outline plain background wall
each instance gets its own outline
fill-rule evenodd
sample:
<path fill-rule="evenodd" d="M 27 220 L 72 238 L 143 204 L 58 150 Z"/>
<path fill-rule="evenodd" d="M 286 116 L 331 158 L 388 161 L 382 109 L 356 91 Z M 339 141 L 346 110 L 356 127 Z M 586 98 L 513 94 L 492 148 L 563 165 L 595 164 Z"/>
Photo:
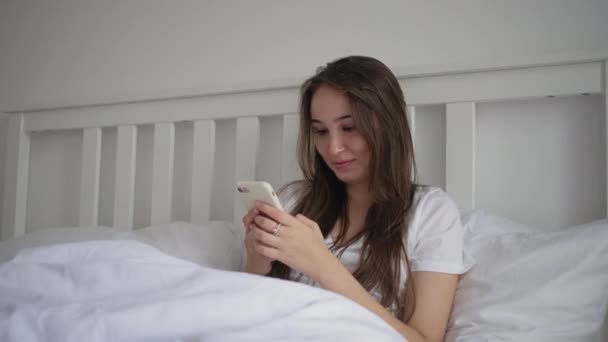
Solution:
<path fill-rule="evenodd" d="M 567 227 L 606 217 L 606 142 L 604 96 L 599 95 L 583 96 L 585 95 L 476 104 L 476 157 L 477 161 L 476 178 L 476 203 L 485 211 L 540 227 Z"/>
<path fill-rule="evenodd" d="M 8 120 L 8 116 L 4 113 L 0 113 L 0 223 L 3 219 L 3 204 L 2 200 L 4 197 L 4 167 L 6 151 L 6 141 L 8 128 L 7 124 Z"/>
<path fill-rule="evenodd" d="M 608 48 L 608 0 L 461 0 L 419 1 L 409 0 L 315 0 L 307 1 L 255 0 L 179 0 L 175 1 L 155 0 L 110 1 L 90 0 L 0 0 L 0 111 L 28 108 L 40 108 L 198 94 L 208 91 L 256 86 L 269 81 L 299 80 L 311 74 L 317 66 L 337 57 L 356 53 L 376 56 L 395 69 L 426 65 L 441 66 L 480 61 L 496 62 L 541 57 L 581 55 Z"/>

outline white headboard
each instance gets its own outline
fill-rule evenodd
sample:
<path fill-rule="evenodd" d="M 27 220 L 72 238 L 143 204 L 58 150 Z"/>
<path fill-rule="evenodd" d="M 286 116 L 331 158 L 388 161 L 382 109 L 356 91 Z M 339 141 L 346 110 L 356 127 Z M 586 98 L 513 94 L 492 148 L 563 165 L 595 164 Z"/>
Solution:
<path fill-rule="evenodd" d="M 3 239 L 48 227 L 109 225 L 126 229 L 176 220 L 199 222 L 214 219 L 239 221 L 243 211 L 233 192 L 235 180 L 264 179 L 277 186 L 298 177 L 295 148 L 298 125 L 298 84 L 184 98 L 156 99 L 141 102 L 99 105 L 9 113 L 2 228 Z M 405 93 L 414 136 L 421 182 L 444 187 L 462 208 L 481 208 L 489 212 L 543 228 L 554 228 L 606 217 L 608 211 L 606 95 L 607 60 L 585 60 L 532 66 L 480 67 L 419 74 L 397 73 Z"/>

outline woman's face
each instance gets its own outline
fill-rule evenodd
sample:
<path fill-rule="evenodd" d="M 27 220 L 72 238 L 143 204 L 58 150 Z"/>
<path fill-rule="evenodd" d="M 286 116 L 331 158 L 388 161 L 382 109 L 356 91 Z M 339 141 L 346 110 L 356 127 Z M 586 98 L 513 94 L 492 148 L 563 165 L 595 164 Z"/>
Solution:
<path fill-rule="evenodd" d="M 354 125 L 351 106 L 346 96 L 339 90 L 332 87 L 323 85 L 314 92 L 311 102 L 312 131 L 315 147 L 325 162 L 335 174 L 339 180 L 349 185 L 369 182 L 369 173 L 368 168 L 370 157 L 370 149 L 364 138 Z"/>

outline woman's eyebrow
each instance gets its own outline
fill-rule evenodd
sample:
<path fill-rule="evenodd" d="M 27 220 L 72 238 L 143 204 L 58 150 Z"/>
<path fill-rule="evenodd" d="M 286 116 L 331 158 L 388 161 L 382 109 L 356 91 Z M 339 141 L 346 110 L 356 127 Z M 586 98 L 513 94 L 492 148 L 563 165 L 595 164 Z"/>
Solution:
<path fill-rule="evenodd" d="M 333 121 L 340 121 L 345 119 L 349 119 L 353 117 L 352 116 L 351 114 L 348 114 L 341 116 Z M 312 119 L 311 122 L 314 123 L 322 124 L 322 122 L 316 119 Z"/>

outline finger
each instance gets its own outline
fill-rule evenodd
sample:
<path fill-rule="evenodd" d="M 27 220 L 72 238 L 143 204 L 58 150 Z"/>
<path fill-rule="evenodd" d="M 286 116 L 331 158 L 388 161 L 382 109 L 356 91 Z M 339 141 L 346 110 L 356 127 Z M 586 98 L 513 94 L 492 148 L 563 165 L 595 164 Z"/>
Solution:
<path fill-rule="evenodd" d="M 247 227 L 246 239 L 251 239 L 255 240 L 255 236 L 254 232 L 256 229 L 260 229 L 254 224 L 251 224 L 251 225 Z"/>
<path fill-rule="evenodd" d="M 255 246 L 255 250 L 260 254 L 270 259 L 274 260 L 278 260 L 278 258 L 280 253 L 278 249 L 258 244 L 258 245 Z"/>
<path fill-rule="evenodd" d="M 264 246 L 264 243 L 258 239 L 258 238 L 255 233 L 255 230 L 259 230 L 259 228 L 252 228 L 250 232 L 245 238 L 245 244 L 247 248 L 251 250 L 255 250 L 255 246 L 260 244 Z"/>
<path fill-rule="evenodd" d="M 256 208 L 252 208 L 254 209 L 249 210 L 247 214 L 243 217 L 243 223 L 246 227 L 247 226 L 252 223 L 251 222 L 253 219 L 259 212 Z"/>
<path fill-rule="evenodd" d="M 259 215 L 258 215 L 254 218 L 253 222 L 259 227 L 264 230 L 268 232 L 273 232 L 278 223 L 266 217 Z"/>
<path fill-rule="evenodd" d="M 253 217 L 249 218 L 245 217 L 243 219 L 243 224 L 246 229 L 246 233 L 250 233 L 249 232 L 251 228 L 252 222 Z"/>
<path fill-rule="evenodd" d="M 256 235 L 254 233 L 255 230 L 260 229 L 265 229 L 261 227 L 254 221 L 248 226 L 247 230 L 247 234 L 248 233 L 252 235 Z"/>
<path fill-rule="evenodd" d="M 256 201 L 255 208 L 257 208 L 260 212 L 265 214 L 271 219 L 284 225 L 292 226 L 298 221 L 294 217 L 287 213 L 281 210 L 259 201 Z"/>
<path fill-rule="evenodd" d="M 249 214 L 248 214 L 244 216 L 243 215 L 242 221 L 243 225 L 246 229 L 247 231 L 249 230 L 249 226 L 251 222 L 250 223 L 251 217 L 250 219 Z"/>
<path fill-rule="evenodd" d="M 276 248 L 279 248 L 281 241 L 279 237 L 258 228 L 253 231 L 255 237 L 257 241 L 265 245 Z"/>
<path fill-rule="evenodd" d="M 246 226 L 246 235 L 251 234 L 254 229 L 258 228 L 258 226 L 254 223 L 256 222 L 251 222 L 250 224 Z"/>

